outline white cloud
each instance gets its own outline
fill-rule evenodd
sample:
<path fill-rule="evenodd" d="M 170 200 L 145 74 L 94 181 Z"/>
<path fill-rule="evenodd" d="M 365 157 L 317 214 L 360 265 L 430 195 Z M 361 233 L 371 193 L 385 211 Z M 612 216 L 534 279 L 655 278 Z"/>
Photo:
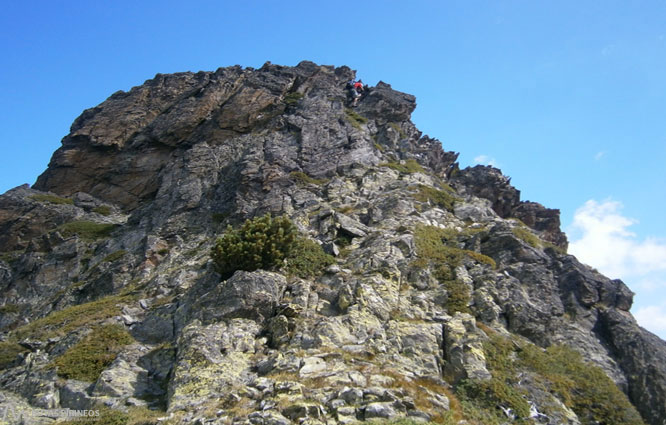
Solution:
<path fill-rule="evenodd" d="M 608 200 L 601 202 L 589 200 L 575 212 L 569 235 L 577 235 L 570 240 L 569 251 L 581 261 L 590 265 L 611 278 L 620 278 L 638 293 L 636 300 L 640 302 L 634 315 L 641 326 L 666 339 L 666 241 L 651 237 L 640 240 L 637 235 L 628 229 L 638 221 L 621 214 L 622 204 L 616 201 Z"/>
<path fill-rule="evenodd" d="M 474 162 L 477 164 L 489 165 L 498 168 L 498 162 L 493 158 L 486 155 L 480 155 L 474 158 Z"/>
<path fill-rule="evenodd" d="M 654 333 L 660 336 L 662 339 L 666 337 L 666 307 L 662 305 L 660 306 L 650 306 L 639 308 L 634 314 L 639 323 L 644 327 Z"/>
<path fill-rule="evenodd" d="M 605 156 L 606 152 L 607 151 L 601 151 L 597 153 L 596 153 L 594 157 L 594 159 L 598 161 L 599 160 L 604 156 Z"/>
<path fill-rule="evenodd" d="M 653 238 L 647 238 L 640 241 L 628 228 L 638 221 L 624 216 L 620 213 L 623 205 L 618 201 L 607 200 L 600 203 L 594 200 L 589 200 L 575 212 L 572 230 L 581 236 L 571 242 L 569 251 L 581 260 L 613 278 L 643 280 L 652 282 L 650 286 L 655 286 L 655 280 L 666 286 L 666 242 Z"/>

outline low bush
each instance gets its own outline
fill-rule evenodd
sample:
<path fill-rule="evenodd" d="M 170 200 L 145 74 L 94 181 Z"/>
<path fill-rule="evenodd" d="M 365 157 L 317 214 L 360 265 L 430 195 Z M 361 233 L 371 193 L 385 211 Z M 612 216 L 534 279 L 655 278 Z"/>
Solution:
<path fill-rule="evenodd" d="M 303 98 L 303 94 L 299 92 L 291 92 L 284 96 L 284 103 L 289 106 L 292 106 L 298 103 L 299 100 Z"/>
<path fill-rule="evenodd" d="M 287 217 L 278 217 L 274 218 L 267 214 L 260 217 L 246 220 L 242 226 L 238 229 L 228 226 L 225 234 L 217 240 L 211 251 L 211 255 L 217 271 L 221 274 L 223 279 L 229 278 L 237 270 L 253 271 L 259 269 L 269 270 L 281 266 L 291 252 L 298 234 L 295 227 Z"/>
<path fill-rule="evenodd" d="M 12 342 L 0 342 L 0 370 L 4 369 L 10 366 L 17 358 L 21 354 L 29 350 L 16 343 Z"/>
<path fill-rule="evenodd" d="M 295 242 L 290 254 L 287 259 L 286 269 L 290 274 L 304 278 L 310 278 L 318 276 L 328 266 L 335 262 L 334 257 L 325 253 L 319 244 L 311 240 L 301 237 L 299 237 Z"/>

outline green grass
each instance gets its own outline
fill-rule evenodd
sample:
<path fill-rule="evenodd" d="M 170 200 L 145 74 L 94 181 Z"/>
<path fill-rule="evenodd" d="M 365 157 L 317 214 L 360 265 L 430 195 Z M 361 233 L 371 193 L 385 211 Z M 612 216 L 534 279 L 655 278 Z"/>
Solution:
<path fill-rule="evenodd" d="M 538 248 L 542 247 L 542 242 L 536 235 L 526 228 L 522 227 L 514 227 L 512 230 L 513 234 L 518 238 L 534 248 Z"/>
<path fill-rule="evenodd" d="M 118 294 L 105 297 L 88 303 L 67 307 L 61 310 L 53 312 L 46 316 L 14 330 L 11 334 L 12 338 L 18 340 L 26 338 L 32 338 L 40 340 L 45 340 L 51 337 L 58 336 L 63 336 L 80 327 L 97 323 L 107 319 L 121 314 L 122 305 L 133 301 L 135 297 L 128 294 Z"/>
<path fill-rule="evenodd" d="M 73 199 L 66 198 L 48 194 L 34 194 L 28 198 L 36 201 L 41 202 L 64 205 L 64 204 L 69 205 L 73 205 L 74 203 Z"/>
<path fill-rule="evenodd" d="M 106 256 L 102 261 L 103 262 L 114 262 L 125 256 L 127 253 L 127 251 L 122 249 L 117 251 L 116 251 Z"/>
<path fill-rule="evenodd" d="M 424 173 L 425 171 L 421 165 L 417 161 L 413 159 L 407 159 L 403 164 L 398 162 L 392 161 L 384 163 L 378 164 L 381 166 L 390 168 L 395 170 L 403 174 L 410 174 L 419 172 Z"/>
<path fill-rule="evenodd" d="M 345 116 L 348 122 L 355 128 L 359 130 L 363 130 L 362 129 L 361 125 L 367 123 L 368 119 L 360 115 L 353 110 L 349 108 L 345 108 Z"/>
<path fill-rule="evenodd" d="M 543 378 L 543 383 L 577 414 L 583 424 L 590 424 L 603 423 L 610 424 L 643 425 L 644 423 L 635 409 L 626 396 L 600 368 L 590 363 L 584 361 L 580 353 L 564 345 L 554 345 L 545 350 L 532 345 L 525 345 L 518 354 L 521 361 L 524 365 L 538 373 Z"/>
<path fill-rule="evenodd" d="M 96 213 L 101 215 L 106 216 L 110 215 L 112 210 L 111 209 L 109 206 L 102 205 L 102 206 L 95 207 L 92 211 Z"/>
<path fill-rule="evenodd" d="M 600 368 L 584 361 L 580 354 L 568 347 L 561 345 L 554 345 L 545 350 L 530 343 L 511 339 L 484 328 L 489 337 L 488 341 L 484 342 L 484 352 L 488 369 L 493 377 L 487 381 L 461 381 L 456 388 L 456 393 L 460 399 L 466 419 L 489 425 L 498 425 L 506 422 L 506 418 L 496 407 L 501 406 L 510 408 L 518 415 L 518 419 L 512 423 L 523 424 L 533 423 L 529 421 L 529 394 L 520 385 L 520 375 L 529 371 L 539 386 L 553 394 L 575 412 L 583 425 L 608 424 L 644 425 L 639 415 L 625 395 Z M 559 412 L 546 410 L 542 413 L 549 415 Z"/>
<path fill-rule="evenodd" d="M 427 202 L 438 207 L 445 209 L 452 212 L 455 204 L 459 200 L 453 193 L 453 189 L 445 185 L 445 190 L 439 190 L 430 186 L 418 185 L 418 191 L 413 196 L 418 202 Z"/>
<path fill-rule="evenodd" d="M 0 370 L 6 369 L 8 367 L 14 362 L 21 353 L 28 351 L 27 349 L 18 344 L 14 342 L 0 342 Z"/>
<path fill-rule="evenodd" d="M 291 178 L 299 184 L 302 185 L 306 185 L 311 184 L 319 186 L 325 184 L 329 179 L 317 179 L 310 176 L 303 172 L 299 171 L 294 171 L 290 173 Z"/>
<path fill-rule="evenodd" d="M 57 375 L 67 379 L 74 379 L 89 382 L 93 382 L 98 379 L 102 371 L 112 363 L 125 345 L 130 344 L 135 341 L 122 325 L 112 324 L 95 328 L 92 332 L 53 361 L 53 365 L 57 368 Z"/>
<path fill-rule="evenodd" d="M 74 221 L 72 222 L 66 223 L 60 226 L 59 230 L 64 237 L 76 235 L 85 240 L 92 241 L 104 238 L 108 238 L 116 227 L 118 225 L 106 223 L 100 223 L 88 221 Z"/>

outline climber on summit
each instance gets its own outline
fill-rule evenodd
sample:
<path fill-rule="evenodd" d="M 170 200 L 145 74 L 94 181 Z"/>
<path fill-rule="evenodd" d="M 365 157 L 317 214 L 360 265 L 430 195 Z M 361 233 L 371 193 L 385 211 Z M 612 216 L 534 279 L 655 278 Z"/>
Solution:
<path fill-rule="evenodd" d="M 364 89 L 363 85 L 362 80 L 359 79 L 359 80 L 355 82 L 352 80 L 349 85 L 350 87 L 350 93 L 352 101 L 351 106 L 353 107 L 357 106 L 358 102 L 362 95 Z"/>

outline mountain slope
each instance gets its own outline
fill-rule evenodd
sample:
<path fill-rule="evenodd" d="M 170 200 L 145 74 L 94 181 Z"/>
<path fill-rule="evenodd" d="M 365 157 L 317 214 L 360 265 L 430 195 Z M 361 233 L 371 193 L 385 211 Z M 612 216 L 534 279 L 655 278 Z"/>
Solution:
<path fill-rule="evenodd" d="M 108 406 L 99 415 L 126 423 L 165 421 L 176 423 L 328 424 L 405 417 L 451 424 L 466 418 L 471 423 L 666 423 L 666 343 L 639 327 L 629 312 L 633 294 L 621 281 L 608 279 L 566 254 L 567 238 L 559 229 L 559 211 L 520 200 L 520 194 L 500 171 L 491 167 L 457 168 L 455 153 L 444 151 L 439 141 L 422 135 L 409 120 L 416 99 L 381 82 L 369 89 L 357 108 L 349 109 L 344 84 L 355 75 L 352 70 L 303 62 L 294 68 L 267 64 L 260 69 L 233 67 L 210 72 L 159 75 L 126 93 L 120 91 L 95 108 L 83 111 L 33 188 L 19 187 L 0 196 L 0 305 L 0 325 L 4 332 L 0 360 L 1 406 L 84 409 Z M 233 235 L 242 226 L 261 226 L 256 218 L 286 216 L 298 231 L 291 256 L 260 269 L 236 271 L 223 280 L 209 254 L 220 234 Z M 261 251 L 248 242 L 241 254 L 229 255 L 225 262 L 232 265 Z"/>

